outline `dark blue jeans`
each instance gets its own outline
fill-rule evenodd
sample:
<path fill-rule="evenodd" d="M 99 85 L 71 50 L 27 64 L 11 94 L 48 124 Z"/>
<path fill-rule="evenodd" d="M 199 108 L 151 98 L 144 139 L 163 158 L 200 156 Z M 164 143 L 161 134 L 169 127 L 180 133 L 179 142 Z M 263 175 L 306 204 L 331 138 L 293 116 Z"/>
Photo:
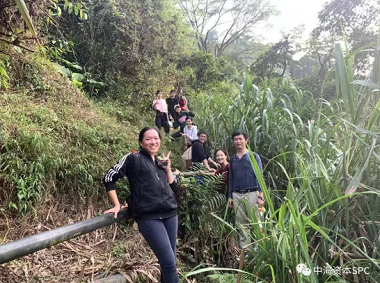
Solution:
<path fill-rule="evenodd" d="M 161 220 L 137 220 L 139 230 L 155 254 L 158 259 L 161 269 L 161 283 L 178 283 L 179 281 L 176 264 L 176 243 L 178 227 L 178 216 L 173 216 L 173 217 Z"/>
<path fill-rule="evenodd" d="M 156 111 L 156 118 L 155 123 L 159 130 L 163 127 L 165 131 L 166 134 L 169 134 L 170 130 L 170 128 L 168 122 L 168 118 L 166 113 L 161 113 L 163 112 Z"/>

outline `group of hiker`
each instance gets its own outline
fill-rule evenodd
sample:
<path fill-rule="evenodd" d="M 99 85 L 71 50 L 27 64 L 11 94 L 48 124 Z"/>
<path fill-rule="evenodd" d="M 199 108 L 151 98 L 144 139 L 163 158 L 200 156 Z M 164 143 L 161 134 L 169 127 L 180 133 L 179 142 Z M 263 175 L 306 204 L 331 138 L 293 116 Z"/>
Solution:
<path fill-rule="evenodd" d="M 157 98 L 153 100 L 152 106 L 156 113 L 155 122 L 156 127 L 160 130 L 163 128 L 166 134 L 169 135 L 171 126 L 174 130 L 179 129 L 171 134 L 171 138 L 176 139 L 182 137 L 184 138 L 185 148 L 186 149 L 192 148 L 188 152 L 189 156 L 184 158 L 186 162 L 186 169 L 190 168 L 195 163 L 203 163 L 210 172 L 216 172 L 215 168 L 210 168 L 209 163 L 213 163 L 216 168 L 223 168 L 222 164 L 217 163 L 209 156 L 205 150 L 204 145 L 207 140 L 207 135 L 204 131 L 200 131 L 194 123 L 193 117 L 196 115 L 188 109 L 188 102 L 186 98 L 183 94 L 183 90 L 180 89 L 177 96 L 174 90 L 171 90 L 168 98 L 164 99 L 161 89 L 156 92 Z"/>
<path fill-rule="evenodd" d="M 159 129 L 163 127 L 167 135 L 170 131 L 169 121 L 173 122 L 173 129 L 180 127 L 179 131 L 171 135 L 174 138 L 185 137 L 185 148 L 191 149 L 191 163 L 203 163 L 209 171 L 204 174 L 222 174 L 227 188 L 228 205 L 235 211 L 237 229 L 239 233 L 239 244 L 241 248 L 247 249 L 250 245 L 249 233 L 245 232 L 244 225 L 248 223 L 249 210 L 254 209 L 257 216 L 259 207 L 263 206 L 264 200 L 263 193 L 251 165 L 250 153 L 247 149 L 248 133 L 241 131 L 232 132 L 232 137 L 236 152 L 230 160 L 226 151 L 222 149 L 216 151 L 216 162 L 206 153 L 204 145 L 207 140 L 207 132 L 199 131 L 193 123 L 194 114 L 187 108 L 187 101 L 180 89 L 177 98 L 174 91 L 170 92 L 169 99 L 163 100 L 161 91 L 157 91 L 157 99 L 153 102 L 153 106 L 156 111 L 156 127 L 147 127 L 141 130 L 139 137 L 140 151 L 129 153 L 119 160 L 117 164 L 110 168 L 103 178 L 107 193 L 111 199 L 113 207 L 103 213 L 113 213 L 116 218 L 121 206 L 116 191 L 115 183 L 123 177 L 127 177 L 129 181 L 131 194 L 127 204 L 132 217 L 136 221 L 139 230 L 157 257 L 161 268 L 161 282 L 168 283 L 175 283 L 179 282 L 176 264 L 176 245 L 178 226 L 177 182 L 173 175 L 170 160 L 171 152 L 164 154 L 160 157 L 156 155 L 161 145 L 161 133 Z M 262 173 L 262 165 L 259 154 L 253 154 Z M 196 135 L 190 130 L 195 129 Z M 210 167 L 211 163 L 215 168 Z"/>
<path fill-rule="evenodd" d="M 185 137 L 185 142 L 189 147 L 191 144 L 191 140 L 196 138 L 196 134 L 197 130 L 195 125 L 193 128 L 193 121 L 194 113 L 189 110 L 187 104 L 187 100 L 183 94 L 183 90 L 180 89 L 177 96 L 174 90 L 170 90 L 169 96 L 166 100 L 162 98 L 163 95 L 161 90 L 156 91 L 157 98 L 153 102 L 152 106 L 156 113 L 155 124 L 159 130 L 163 127 L 166 134 L 169 134 L 171 126 L 175 129 L 179 128 L 179 130 L 171 135 L 174 139 L 182 136 Z"/>

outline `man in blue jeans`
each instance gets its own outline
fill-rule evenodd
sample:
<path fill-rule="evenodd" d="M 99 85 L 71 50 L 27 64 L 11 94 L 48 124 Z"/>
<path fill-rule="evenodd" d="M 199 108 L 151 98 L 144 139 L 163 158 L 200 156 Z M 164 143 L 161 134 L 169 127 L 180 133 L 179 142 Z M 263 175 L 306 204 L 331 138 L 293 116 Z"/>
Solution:
<path fill-rule="evenodd" d="M 229 182 L 229 188 L 228 192 L 229 202 L 229 207 L 234 209 L 236 216 L 236 223 L 239 234 L 239 244 L 241 248 L 244 248 L 248 243 L 249 238 L 244 234 L 244 225 L 249 223 L 247 207 L 246 207 L 245 202 L 247 203 L 250 210 L 255 209 L 256 211 L 256 215 L 258 215 L 257 205 L 261 207 L 264 203 L 263 193 L 259 185 L 258 181 L 251 164 L 248 149 L 247 151 L 248 133 L 241 131 L 237 131 L 232 134 L 233 142 L 237 153 L 230 159 Z M 259 166 L 261 173 L 262 171 L 262 164 L 259 155 L 255 153 L 255 158 Z"/>

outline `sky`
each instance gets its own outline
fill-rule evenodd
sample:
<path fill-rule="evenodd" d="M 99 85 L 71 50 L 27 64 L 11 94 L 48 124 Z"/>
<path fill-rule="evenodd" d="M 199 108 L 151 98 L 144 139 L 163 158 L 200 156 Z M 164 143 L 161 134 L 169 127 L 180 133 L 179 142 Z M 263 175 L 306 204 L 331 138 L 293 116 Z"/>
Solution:
<path fill-rule="evenodd" d="M 305 26 L 305 31 L 303 35 L 303 39 L 307 39 L 310 33 L 318 24 L 318 12 L 322 9 L 323 5 L 328 0 L 270 0 L 271 4 L 275 6 L 280 12 L 280 15 L 271 18 L 268 23 L 272 25 L 272 28 L 260 27 L 266 32 L 257 32 L 263 37 L 263 41 L 267 43 L 273 43 L 278 42 L 281 38 L 281 31 L 287 32 L 302 24 L 306 25 Z"/>

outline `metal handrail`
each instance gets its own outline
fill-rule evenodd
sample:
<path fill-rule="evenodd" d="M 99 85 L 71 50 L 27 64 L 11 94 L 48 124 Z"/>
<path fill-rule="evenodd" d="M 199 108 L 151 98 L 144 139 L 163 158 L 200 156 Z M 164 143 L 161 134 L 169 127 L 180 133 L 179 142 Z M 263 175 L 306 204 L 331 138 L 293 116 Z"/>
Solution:
<path fill-rule="evenodd" d="M 116 219 L 115 219 L 113 214 L 106 214 L 90 219 L 64 226 L 20 239 L 0 245 L 0 264 L 2 264 L 35 252 L 39 250 L 44 249 L 82 235 L 113 224 L 122 220 L 128 219 L 130 218 L 130 214 L 128 210 L 120 210 Z"/>

